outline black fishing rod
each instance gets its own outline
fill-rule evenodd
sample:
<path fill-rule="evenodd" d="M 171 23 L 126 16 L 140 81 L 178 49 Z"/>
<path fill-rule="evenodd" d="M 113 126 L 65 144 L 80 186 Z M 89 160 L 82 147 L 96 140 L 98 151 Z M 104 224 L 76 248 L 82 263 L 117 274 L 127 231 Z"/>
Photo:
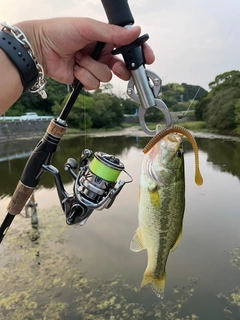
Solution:
<path fill-rule="evenodd" d="M 59 199 L 66 216 L 66 221 L 69 225 L 78 223 L 83 225 L 94 209 L 102 210 L 101 209 L 110 207 L 121 190 L 125 183 L 133 181 L 129 175 L 130 180 L 126 182 L 122 181 L 116 186 L 117 178 L 122 171 L 126 172 L 122 163 L 115 156 L 100 152 L 92 153 L 92 151 L 87 149 L 83 151 L 80 161 L 79 168 L 77 163 L 74 159 L 70 158 L 64 166 L 74 180 L 73 194 L 68 194 L 65 190 L 59 172 L 51 163 L 52 156 L 56 150 L 59 143 L 67 128 L 66 120 L 83 86 L 78 80 L 73 86 L 73 90 L 61 113 L 58 118 L 52 119 L 43 137 L 39 142 L 33 151 L 26 164 L 20 179 L 7 208 L 8 212 L 0 228 L 0 242 L 2 241 L 15 216 L 20 213 L 40 181 L 41 176 L 47 171 L 53 175 L 55 181 Z M 109 20 L 109 23 L 124 27 L 125 26 L 133 25 L 134 21 L 127 0 L 101 0 Z M 105 44 L 99 41 L 91 57 L 97 60 Z M 78 167 L 79 170 L 77 174 L 75 172 Z"/>

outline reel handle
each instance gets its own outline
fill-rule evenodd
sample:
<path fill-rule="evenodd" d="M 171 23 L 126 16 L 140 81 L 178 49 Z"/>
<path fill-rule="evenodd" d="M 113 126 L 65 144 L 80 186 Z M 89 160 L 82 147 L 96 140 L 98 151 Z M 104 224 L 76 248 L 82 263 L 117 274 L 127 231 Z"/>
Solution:
<path fill-rule="evenodd" d="M 133 17 L 130 9 L 127 0 L 101 0 L 102 3 L 108 19 L 109 23 L 112 24 L 124 27 L 125 26 L 134 24 L 134 19 Z"/>

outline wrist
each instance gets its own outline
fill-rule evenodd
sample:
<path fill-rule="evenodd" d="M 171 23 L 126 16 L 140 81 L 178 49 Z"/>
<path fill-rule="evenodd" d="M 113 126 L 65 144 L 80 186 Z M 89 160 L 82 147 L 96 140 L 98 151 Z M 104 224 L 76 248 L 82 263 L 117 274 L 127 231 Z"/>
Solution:
<path fill-rule="evenodd" d="M 0 40 L 0 47 L 6 54 L 18 71 L 20 76 L 24 91 L 30 90 L 31 93 L 39 93 L 43 99 L 47 97 L 46 93 L 44 89 L 46 82 L 44 78 L 44 71 L 42 66 L 36 58 L 33 48 L 25 34 L 21 29 L 15 26 L 10 26 L 5 22 L 1 23 Z"/>
<path fill-rule="evenodd" d="M 0 115 L 1 115 L 21 96 L 23 89 L 23 88 L 18 71 L 9 59 L 5 52 L 0 48 L 0 68 L 1 72 L 0 83 L 1 101 L 0 106 Z"/>
<path fill-rule="evenodd" d="M 18 71 L 22 83 L 23 89 L 23 93 L 31 88 L 32 88 L 37 81 L 38 75 L 38 71 L 35 62 L 20 41 L 20 35 L 18 39 L 17 39 L 10 33 L 4 30 L 5 31 L 0 31 L 0 47 L 5 53 L 9 59 Z"/>
<path fill-rule="evenodd" d="M 42 25 L 41 20 L 27 20 L 29 21 L 24 21 L 16 23 L 12 26 L 19 28 L 25 35 L 32 47 L 37 61 L 42 65 L 44 72 L 45 74 L 46 72 L 46 67 L 44 56 L 42 50 L 42 43 L 41 38 L 44 37 L 40 34 L 42 34 L 41 28 L 42 30 Z"/>

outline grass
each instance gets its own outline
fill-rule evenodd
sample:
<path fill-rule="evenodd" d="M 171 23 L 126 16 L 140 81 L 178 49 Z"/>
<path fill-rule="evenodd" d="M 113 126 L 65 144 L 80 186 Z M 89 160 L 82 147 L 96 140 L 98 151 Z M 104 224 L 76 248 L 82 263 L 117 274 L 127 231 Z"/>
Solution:
<path fill-rule="evenodd" d="M 80 134 L 91 133 L 108 132 L 115 131 L 119 131 L 125 128 L 125 126 L 119 127 L 121 126 L 116 126 L 118 127 L 106 128 L 92 129 L 82 130 L 75 128 L 73 128 L 69 127 L 66 131 L 67 134 Z M 131 128 L 131 125 L 130 126 Z"/>
<path fill-rule="evenodd" d="M 206 124 L 204 121 L 190 121 L 188 122 L 180 122 L 178 123 L 179 125 L 184 127 L 189 130 L 194 131 L 202 132 L 207 131 Z"/>
<path fill-rule="evenodd" d="M 140 127 L 140 123 L 123 123 L 122 126 L 119 126 L 108 129 L 104 128 L 98 129 L 88 129 L 85 133 L 85 131 L 74 128 L 69 127 L 66 131 L 66 135 L 75 135 L 92 133 L 107 132 L 118 131 L 122 130 L 126 128 L 137 127 L 135 126 Z M 176 124 L 184 127 L 189 130 L 197 132 L 207 132 L 206 126 L 205 122 L 201 121 L 190 121 L 186 122 L 177 122 Z M 150 130 L 154 130 L 156 127 L 156 123 L 148 123 L 148 126 Z M 164 122 L 163 124 L 162 122 L 163 127 L 165 126 Z"/>
<path fill-rule="evenodd" d="M 176 123 L 173 124 L 175 124 L 184 127 L 189 130 L 194 131 L 202 132 L 206 132 L 207 130 L 205 122 L 201 121 L 190 121 L 184 122 L 180 121 Z M 154 130 L 156 127 L 156 123 L 149 123 L 148 125 L 149 129 Z M 165 124 L 163 123 L 162 125 L 164 126 Z"/>

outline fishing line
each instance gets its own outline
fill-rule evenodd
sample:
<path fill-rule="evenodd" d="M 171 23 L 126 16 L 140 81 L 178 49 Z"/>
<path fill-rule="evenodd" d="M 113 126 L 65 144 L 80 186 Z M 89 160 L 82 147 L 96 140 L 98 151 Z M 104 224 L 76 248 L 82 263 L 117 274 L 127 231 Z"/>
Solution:
<path fill-rule="evenodd" d="M 238 20 L 240 16 L 240 11 L 237 17 L 233 23 L 228 33 L 223 42 L 214 59 L 213 58 L 212 66 L 206 75 L 205 75 L 204 79 L 203 83 L 207 77 L 215 64 L 217 59 L 225 46 L 228 39 L 230 35 L 236 26 Z M 180 119 L 184 118 L 192 106 L 198 94 L 201 89 L 201 87 L 200 85 L 194 97 L 191 101 L 188 108 L 183 115 L 179 115 L 178 118 L 175 123 L 177 123 Z"/>
<path fill-rule="evenodd" d="M 106 166 L 106 164 L 100 161 L 95 157 L 92 161 L 89 167 L 90 170 L 97 176 L 109 182 L 115 182 L 120 174 L 122 172 L 118 169 L 112 168 L 108 166 Z"/>
<path fill-rule="evenodd" d="M 82 96 L 83 102 L 83 113 L 84 129 L 84 144 L 86 150 L 87 138 L 87 118 L 85 98 L 85 91 L 83 90 L 82 94 L 83 98 Z"/>
<path fill-rule="evenodd" d="M 79 128 L 80 132 L 82 129 L 84 133 L 84 147 L 86 150 L 86 142 L 87 126 L 87 122 L 86 117 L 87 119 L 86 110 L 85 96 L 85 92 L 83 89 L 81 93 L 79 96 L 80 99 L 81 97 L 80 111 L 80 115 Z M 81 118 L 81 113 L 84 116 L 82 117 Z"/>
<path fill-rule="evenodd" d="M 131 5 L 131 9 L 135 6 L 138 1 L 139 0 L 137 0 Z"/>

